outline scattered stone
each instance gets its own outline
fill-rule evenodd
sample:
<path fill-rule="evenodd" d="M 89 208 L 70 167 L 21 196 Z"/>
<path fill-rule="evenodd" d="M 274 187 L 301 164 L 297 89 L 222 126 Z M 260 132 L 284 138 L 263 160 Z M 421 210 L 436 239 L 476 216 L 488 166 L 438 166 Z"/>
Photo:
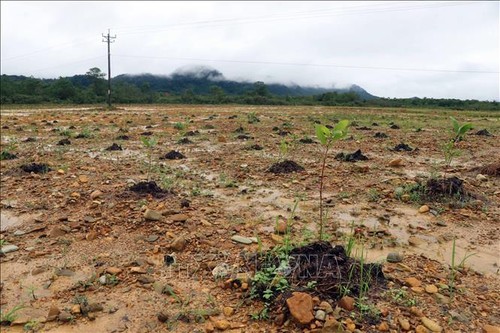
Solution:
<path fill-rule="evenodd" d="M 185 222 L 189 217 L 187 215 L 183 214 L 175 214 L 171 216 L 170 215 L 170 219 L 174 222 Z"/>
<path fill-rule="evenodd" d="M 165 255 L 164 258 L 164 262 L 166 266 L 170 266 L 174 264 L 175 264 L 176 261 L 175 256 L 171 255 Z"/>
<path fill-rule="evenodd" d="M 181 209 L 182 208 L 189 208 L 190 206 L 190 201 L 186 199 L 182 199 L 180 202 Z"/>
<path fill-rule="evenodd" d="M 413 277 L 408 277 L 410 278 L 405 279 L 405 284 L 410 287 L 420 287 L 422 283 L 421 281 Z"/>
<path fill-rule="evenodd" d="M 415 333 L 429 333 L 429 331 L 426 327 L 422 325 L 418 325 L 415 330 Z"/>
<path fill-rule="evenodd" d="M 398 320 L 399 324 L 403 330 L 408 331 L 411 329 L 410 323 L 407 319 L 399 317 Z"/>
<path fill-rule="evenodd" d="M 378 328 L 379 331 L 384 332 L 389 331 L 389 324 L 388 326 L 387 322 L 384 321 L 380 323 L 377 328 Z"/>
<path fill-rule="evenodd" d="M 326 312 L 323 310 L 317 310 L 315 315 L 315 319 L 322 321 L 324 321 L 326 318 Z"/>
<path fill-rule="evenodd" d="M 103 284 L 101 285 L 106 285 L 107 283 L 107 279 L 106 275 L 102 275 L 99 279 L 99 283 Z"/>
<path fill-rule="evenodd" d="M 450 302 L 450 298 L 446 296 L 439 293 L 438 293 L 433 294 L 433 295 L 435 299 L 438 304 L 449 304 Z"/>
<path fill-rule="evenodd" d="M 433 332 L 442 332 L 442 327 L 440 326 L 434 321 L 426 317 L 422 317 L 421 320 L 424 326 Z"/>
<path fill-rule="evenodd" d="M 69 269 L 63 268 L 65 269 L 60 269 L 56 270 L 55 274 L 58 276 L 61 276 L 70 277 L 76 274 L 75 273 L 75 272 Z"/>
<path fill-rule="evenodd" d="M 279 244 L 283 243 L 283 237 L 279 235 L 275 234 L 271 234 L 271 239 L 272 239 L 274 243 Z"/>
<path fill-rule="evenodd" d="M 477 174 L 476 179 L 476 180 L 485 182 L 486 181 L 488 180 L 488 177 L 482 174 Z"/>
<path fill-rule="evenodd" d="M 144 218 L 147 220 L 154 221 L 158 221 L 162 219 L 163 217 L 161 213 L 161 212 L 154 210 L 150 209 L 146 209 L 146 210 L 144 213 Z"/>
<path fill-rule="evenodd" d="M 64 322 L 70 322 L 73 318 L 73 317 L 69 312 L 65 311 L 64 311 L 60 313 L 59 313 L 58 317 L 57 317 L 59 321 Z"/>
<path fill-rule="evenodd" d="M 334 311 L 332 307 L 329 302 L 324 301 L 320 303 L 319 308 L 323 310 L 328 314 L 330 314 Z"/>
<path fill-rule="evenodd" d="M 403 255 L 397 252 L 392 252 L 387 255 L 387 262 L 392 263 L 398 263 L 402 261 L 403 259 Z"/>
<path fill-rule="evenodd" d="M 221 278 L 228 277 L 226 276 L 230 275 L 230 269 L 229 265 L 225 263 L 222 263 L 218 265 L 212 270 L 212 274 L 216 279 Z"/>
<path fill-rule="evenodd" d="M 147 237 L 146 240 L 148 242 L 152 242 L 150 243 L 154 242 L 159 239 L 159 236 L 157 235 L 151 235 Z"/>
<path fill-rule="evenodd" d="M 288 298 L 286 301 L 288 307 L 293 318 L 301 324 L 308 324 L 314 319 L 313 312 L 313 303 L 312 298 L 309 294 L 301 292 L 294 292 L 292 297 Z"/>
<path fill-rule="evenodd" d="M 91 231 L 85 236 L 86 240 L 90 241 L 95 240 L 98 236 L 97 232 L 93 231 Z"/>
<path fill-rule="evenodd" d="M 434 285 L 432 284 L 430 285 L 426 285 L 425 287 L 425 291 L 430 294 L 434 294 L 438 292 L 438 288 Z"/>
<path fill-rule="evenodd" d="M 245 244 L 247 245 L 252 243 L 252 239 L 250 238 L 238 235 L 235 235 L 231 237 L 231 240 L 236 241 L 234 242 Z"/>
<path fill-rule="evenodd" d="M 49 236 L 49 237 L 54 238 L 60 237 L 65 235 L 66 233 L 63 229 L 56 226 L 50 231 Z"/>
<path fill-rule="evenodd" d="M 80 314 L 81 312 L 81 308 L 80 304 L 76 304 L 72 306 L 70 310 L 70 313 L 75 315 L 76 314 Z"/>
<path fill-rule="evenodd" d="M 343 296 L 339 301 L 338 305 L 342 308 L 348 311 L 353 311 L 355 307 L 355 299 L 349 296 Z"/>
<path fill-rule="evenodd" d="M 87 175 L 80 175 L 78 178 L 79 182 L 82 183 L 88 183 L 89 179 Z"/>
<path fill-rule="evenodd" d="M 234 308 L 227 306 L 223 308 L 223 312 L 226 317 L 229 317 L 233 315 L 235 311 Z"/>
<path fill-rule="evenodd" d="M 287 229 L 287 222 L 283 220 L 279 220 L 277 224 L 276 224 L 274 228 L 276 233 L 281 234 L 282 234 L 286 233 Z"/>
<path fill-rule="evenodd" d="M 415 236 L 410 236 L 408 240 L 409 245 L 416 246 L 417 246 L 421 245 L 425 243 L 425 241 Z"/>
<path fill-rule="evenodd" d="M 430 207 L 426 205 L 424 205 L 419 208 L 419 213 L 426 213 L 430 211 Z"/>
<path fill-rule="evenodd" d="M 216 319 L 212 320 L 212 321 L 215 328 L 223 331 L 226 330 L 231 327 L 231 326 L 230 322 L 224 319 L 217 320 Z"/>
<path fill-rule="evenodd" d="M 146 270 L 141 267 L 131 267 L 130 269 L 130 273 L 141 274 L 146 274 Z"/>
<path fill-rule="evenodd" d="M 98 312 L 103 311 L 103 307 L 101 304 L 97 303 L 91 303 L 86 306 L 82 306 L 82 312 L 87 313 Z"/>
<path fill-rule="evenodd" d="M 50 308 L 49 309 L 47 316 L 47 321 L 52 321 L 56 320 L 61 311 L 60 310 L 55 304 L 52 304 Z"/>
<path fill-rule="evenodd" d="M 119 268 L 115 267 L 110 267 L 106 268 L 106 270 L 107 273 L 112 275 L 116 275 L 120 274 L 123 270 Z"/>
<path fill-rule="evenodd" d="M 187 243 L 187 242 L 184 236 L 179 236 L 169 245 L 170 249 L 177 251 L 182 251 L 185 247 Z"/>
<path fill-rule="evenodd" d="M 146 275 L 140 275 L 139 277 L 138 275 L 137 281 L 141 283 L 142 284 L 151 284 L 155 282 L 155 280 L 152 276 Z"/>
<path fill-rule="evenodd" d="M 456 320 L 463 323 L 467 323 L 470 321 L 468 317 L 463 314 L 458 312 L 459 311 L 450 310 L 449 313 L 451 315 L 452 319 Z M 500 333 L 500 330 L 497 332 Z"/>
<path fill-rule="evenodd" d="M 103 192 L 99 190 L 97 190 L 93 191 L 90 195 L 90 197 L 93 201 L 94 200 L 102 196 L 103 194 Z"/>
<path fill-rule="evenodd" d="M 169 316 L 163 312 L 161 312 L 157 314 L 157 317 L 160 322 L 164 323 L 168 321 L 169 320 Z"/>
<path fill-rule="evenodd" d="M 401 158 L 397 158 L 392 160 L 387 164 L 391 167 L 401 167 L 405 165 L 403 164 L 405 164 L 403 159 Z"/>
<path fill-rule="evenodd" d="M 15 245 L 11 244 L 9 244 L 1 247 L 1 253 L 5 254 L 19 250 L 19 247 Z"/>

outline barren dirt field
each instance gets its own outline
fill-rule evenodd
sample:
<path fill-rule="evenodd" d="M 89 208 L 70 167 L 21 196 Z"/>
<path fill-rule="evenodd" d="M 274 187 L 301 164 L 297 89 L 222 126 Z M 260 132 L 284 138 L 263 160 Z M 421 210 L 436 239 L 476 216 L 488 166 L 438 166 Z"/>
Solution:
<path fill-rule="evenodd" d="M 222 106 L 119 106 L 110 112 L 96 107 L 34 108 L 1 108 L 1 290 L 2 332 L 457 332 L 500 332 L 499 276 L 500 230 L 499 208 L 500 198 L 500 113 L 492 112 L 316 107 Z M 351 121 L 346 138 L 333 143 L 327 155 L 323 188 L 324 231 L 319 243 L 320 200 L 319 193 L 323 148 L 315 133 L 315 124 L 333 126 L 344 118 Z M 462 152 L 446 167 L 442 147 L 451 137 L 450 115 L 475 127 L 455 146 Z"/>

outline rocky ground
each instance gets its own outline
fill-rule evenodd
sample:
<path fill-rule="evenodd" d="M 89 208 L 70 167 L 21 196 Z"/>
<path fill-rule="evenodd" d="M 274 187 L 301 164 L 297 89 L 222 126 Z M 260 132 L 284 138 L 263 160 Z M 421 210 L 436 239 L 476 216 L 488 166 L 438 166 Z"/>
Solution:
<path fill-rule="evenodd" d="M 94 108 L 1 109 L 1 290 L 2 332 L 213 332 L 500 332 L 499 283 L 499 120 L 498 113 L 309 107 L 167 106 L 123 106 L 111 111 Z M 315 124 L 333 125 L 342 118 L 351 120 L 348 137 L 334 144 L 327 160 L 324 183 L 325 243 L 318 243 L 320 161 L 323 149 L 315 136 Z M 319 263 L 306 254 L 336 262 L 325 271 L 338 272 L 329 277 L 312 275 L 300 279 L 293 270 L 266 272 L 263 258 L 307 258 L 298 266 L 319 271 Z M 442 146 L 450 138 L 450 115 L 475 126 L 457 146 L 462 153 L 444 168 Z M 418 191 L 430 180 L 456 177 L 461 181 L 459 195 L 433 199 Z M 358 271 L 370 267 L 369 275 Z"/>

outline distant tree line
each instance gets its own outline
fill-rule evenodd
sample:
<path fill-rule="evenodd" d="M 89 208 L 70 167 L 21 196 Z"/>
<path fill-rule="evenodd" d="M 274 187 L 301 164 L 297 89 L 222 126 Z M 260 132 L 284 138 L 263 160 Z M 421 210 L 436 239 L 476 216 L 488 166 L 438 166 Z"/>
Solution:
<path fill-rule="evenodd" d="M 117 104 L 150 103 L 181 104 L 239 104 L 262 105 L 310 105 L 375 107 L 424 108 L 438 108 L 460 110 L 500 110 L 499 102 L 492 101 L 422 98 L 380 98 L 353 91 L 325 92 L 309 95 L 295 95 L 301 93 L 295 90 L 294 95 L 284 94 L 288 92 L 282 85 L 267 85 L 262 82 L 248 83 L 239 85 L 233 81 L 225 81 L 224 84 L 211 80 L 204 80 L 201 85 L 199 80 L 179 76 L 176 82 L 182 82 L 168 91 L 159 91 L 156 82 L 117 80 L 112 80 L 112 102 Z M 98 68 L 92 68 L 84 75 L 76 75 L 72 77 L 61 77 L 57 79 L 40 79 L 22 76 L 2 75 L 0 79 L 1 104 L 41 104 L 45 103 L 68 104 L 96 104 L 105 103 L 107 95 L 107 84 L 104 73 Z M 272 87 L 275 93 L 271 93 L 269 87 Z M 314 91 L 307 91 L 308 94 L 314 93 Z"/>

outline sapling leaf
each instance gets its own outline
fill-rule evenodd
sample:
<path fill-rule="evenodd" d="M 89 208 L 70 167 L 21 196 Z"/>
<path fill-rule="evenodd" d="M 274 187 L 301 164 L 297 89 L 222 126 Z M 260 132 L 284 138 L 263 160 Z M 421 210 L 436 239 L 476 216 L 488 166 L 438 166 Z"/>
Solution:
<path fill-rule="evenodd" d="M 329 130 L 326 126 L 322 125 L 316 125 L 316 135 L 321 143 L 322 145 L 326 145 L 327 141 L 327 139 L 331 134 Z"/>
<path fill-rule="evenodd" d="M 460 126 L 458 122 L 454 117 L 450 116 L 455 133 L 458 134 Z"/>
<path fill-rule="evenodd" d="M 347 120 L 342 120 L 337 123 L 333 130 L 336 131 L 340 131 L 345 132 L 347 128 L 349 125 L 349 121 Z"/>
<path fill-rule="evenodd" d="M 472 124 L 468 123 L 461 125 L 460 127 L 457 134 L 461 137 L 467 133 L 465 132 L 467 132 L 473 128 Z"/>

